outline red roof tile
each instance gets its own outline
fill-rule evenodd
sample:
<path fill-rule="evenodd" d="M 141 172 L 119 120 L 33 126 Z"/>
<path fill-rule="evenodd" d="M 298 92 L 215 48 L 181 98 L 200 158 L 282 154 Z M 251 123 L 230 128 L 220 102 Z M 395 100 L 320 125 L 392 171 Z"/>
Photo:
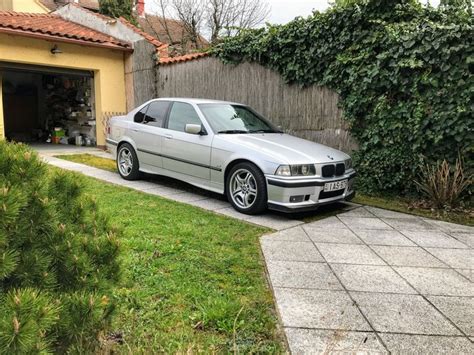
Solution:
<path fill-rule="evenodd" d="M 162 58 L 159 60 L 159 64 L 162 65 L 185 62 L 205 57 L 209 55 L 209 53 L 194 53 L 190 54 L 187 54 L 182 56 L 174 57 Z"/>
<path fill-rule="evenodd" d="M 56 15 L 50 14 L 37 14 L 0 11 L 0 32 L 27 36 L 31 36 L 48 39 L 55 39 L 59 41 L 77 42 L 86 45 L 92 45 L 124 50 L 131 50 L 131 45 L 108 35 L 94 30 L 90 28 L 68 21 Z"/>

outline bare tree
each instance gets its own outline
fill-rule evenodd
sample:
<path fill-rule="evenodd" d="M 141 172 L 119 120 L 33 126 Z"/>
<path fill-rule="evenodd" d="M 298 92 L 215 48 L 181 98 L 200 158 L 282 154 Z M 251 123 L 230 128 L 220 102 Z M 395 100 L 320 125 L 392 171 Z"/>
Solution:
<path fill-rule="evenodd" d="M 158 5 L 158 10 L 160 11 L 159 16 L 157 16 L 158 20 L 160 24 L 163 28 L 168 38 L 168 42 L 170 43 L 174 43 L 174 39 L 169 28 L 167 20 L 168 15 L 169 5 L 167 0 L 155 0 L 157 5 Z M 158 37 L 156 31 L 150 23 L 148 22 L 153 31 L 155 32 L 155 36 Z"/>
<path fill-rule="evenodd" d="M 268 16 L 270 12 L 270 5 L 264 0 L 208 0 L 208 8 L 206 13 L 207 17 L 207 23 L 211 34 L 210 38 L 212 43 L 217 42 L 222 35 L 229 35 L 236 30 L 241 29 L 252 28 L 262 23 Z"/>
<path fill-rule="evenodd" d="M 161 25 L 164 29 L 170 39 L 177 40 L 176 35 L 170 28 L 170 23 L 169 19 L 175 19 L 180 21 L 184 30 L 182 34 L 180 34 L 180 42 L 183 47 L 187 47 L 187 43 L 191 42 L 194 48 L 199 48 L 201 45 L 201 34 L 205 17 L 206 5 L 205 0 L 155 0 L 155 5 L 158 9 L 157 14 Z"/>
<path fill-rule="evenodd" d="M 198 48 L 199 44 L 200 35 L 203 23 L 205 11 L 205 0 L 171 0 L 174 9 L 176 13 L 178 18 L 183 24 L 185 30 L 189 36 L 190 41 Z"/>
<path fill-rule="evenodd" d="M 267 0 L 155 0 L 155 3 L 160 13 L 160 17 L 169 17 L 176 18 L 181 21 L 190 40 L 194 45 L 196 49 L 202 47 L 201 34 L 207 35 L 210 39 L 211 43 L 216 43 L 223 36 L 232 34 L 238 32 L 239 29 L 252 28 L 262 23 L 268 16 L 270 12 L 270 7 Z M 169 32 L 166 21 L 162 21 L 166 31 Z"/>

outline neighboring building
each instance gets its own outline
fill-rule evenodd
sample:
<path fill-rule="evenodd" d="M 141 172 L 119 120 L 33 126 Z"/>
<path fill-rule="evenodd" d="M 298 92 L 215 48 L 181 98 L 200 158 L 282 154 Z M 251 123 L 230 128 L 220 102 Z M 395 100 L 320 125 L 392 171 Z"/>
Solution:
<path fill-rule="evenodd" d="M 142 103 L 157 96 L 157 61 L 164 64 L 200 57 L 200 53 L 169 59 L 169 45 L 149 34 L 122 18 L 114 19 L 95 12 L 92 1 L 80 0 L 60 1 L 38 0 L 0 0 L 0 137 L 26 142 L 43 142 L 60 139 L 65 133 L 71 143 L 75 143 L 75 137 L 81 136 L 85 142 L 105 147 L 106 121 L 112 115 L 127 112 Z M 144 0 L 138 0 L 135 10 L 144 16 Z M 63 143 L 68 139 L 62 138 Z"/>
<path fill-rule="evenodd" d="M 170 45 L 170 55 L 177 55 L 189 53 L 209 46 L 209 42 L 201 36 L 198 39 L 197 45 L 192 41 L 189 34 L 186 30 L 184 24 L 179 20 L 164 18 L 159 16 L 142 13 L 144 14 L 137 13 L 137 21 L 142 29 L 149 34 L 161 41 Z"/>
<path fill-rule="evenodd" d="M 0 78 L 2 85 L 0 92 L 0 100 L 3 104 L 3 108 L 0 112 L 0 135 L 16 141 L 31 142 L 46 142 L 56 126 L 68 131 L 71 137 L 81 135 L 92 144 L 105 145 L 103 118 L 108 112 L 126 112 L 125 59 L 133 53 L 132 44 L 65 20 L 56 15 L 46 14 L 29 14 L 10 12 L 0 12 Z"/>
<path fill-rule="evenodd" d="M 158 16 L 145 13 L 145 0 L 134 0 L 134 12 L 137 24 L 144 32 L 163 43 L 169 44 L 170 48 L 169 55 L 174 56 L 190 53 L 209 46 L 208 42 L 203 36 L 199 36 L 197 46 L 191 39 L 183 23 L 178 20 L 165 18 Z M 34 13 L 48 13 L 53 12 L 69 4 L 73 4 L 98 14 L 99 10 L 99 0 L 0 0 L 0 10 L 7 11 Z"/>
<path fill-rule="evenodd" d="M 0 0 L 0 11 L 13 11 L 17 12 L 40 13 L 47 13 L 49 10 L 49 8 L 43 4 L 42 0 Z"/>
<path fill-rule="evenodd" d="M 55 10 L 62 6 L 66 5 L 70 3 L 74 3 L 90 10 L 95 11 L 99 10 L 99 0 L 0 0 L 0 10 L 7 11 L 23 12 L 32 13 L 47 13 Z"/>
<path fill-rule="evenodd" d="M 17 141 L 32 142 L 45 142 L 56 128 L 61 128 L 56 135 L 61 136 L 67 132 L 72 144 L 75 137 L 81 135 L 84 140 L 101 146 L 105 146 L 105 119 L 115 113 L 122 113 L 155 96 L 156 61 L 159 56 L 166 57 L 167 46 L 122 19 L 113 19 L 90 11 L 75 4 L 69 4 L 50 14 L 32 14 L 4 11 L 0 11 L 0 93 L 0 135 Z"/>

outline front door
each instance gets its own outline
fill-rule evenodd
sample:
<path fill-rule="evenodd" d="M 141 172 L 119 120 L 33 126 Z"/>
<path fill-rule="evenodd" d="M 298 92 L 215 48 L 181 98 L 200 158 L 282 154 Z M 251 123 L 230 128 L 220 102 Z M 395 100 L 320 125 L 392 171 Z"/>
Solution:
<path fill-rule="evenodd" d="M 167 124 L 167 129 L 162 142 L 162 147 L 163 167 L 168 170 L 207 180 L 210 180 L 210 164 L 212 137 L 208 135 L 203 135 L 189 134 L 185 132 L 185 128 L 186 124 L 196 124 L 201 125 L 202 123 L 197 113 L 192 105 L 180 102 L 174 102 L 171 108 Z"/>

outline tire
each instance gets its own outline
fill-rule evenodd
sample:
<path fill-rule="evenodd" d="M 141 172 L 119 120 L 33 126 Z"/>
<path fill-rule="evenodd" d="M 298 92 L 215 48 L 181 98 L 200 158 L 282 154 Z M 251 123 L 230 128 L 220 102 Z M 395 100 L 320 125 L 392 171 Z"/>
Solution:
<path fill-rule="evenodd" d="M 267 208 L 268 203 L 267 194 L 266 181 L 264 175 L 257 166 L 249 162 L 243 162 L 237 164 L 232 168 L 227 176 L 226 183 L 226 193 L 228 200 L 234 208 L 239 212 L 250 215 L 254 215 L 264 212 Z"/>
<path fill-rule="evenodd" d="M 123 143 L 118 149 L 116 162 L 118 171 L 120 175 L 123 179 L 132 181 L 140 179 L 141 175 L 139 168 L 139 163 L 137 155 L 133 147 L 128 143 Z"/>

